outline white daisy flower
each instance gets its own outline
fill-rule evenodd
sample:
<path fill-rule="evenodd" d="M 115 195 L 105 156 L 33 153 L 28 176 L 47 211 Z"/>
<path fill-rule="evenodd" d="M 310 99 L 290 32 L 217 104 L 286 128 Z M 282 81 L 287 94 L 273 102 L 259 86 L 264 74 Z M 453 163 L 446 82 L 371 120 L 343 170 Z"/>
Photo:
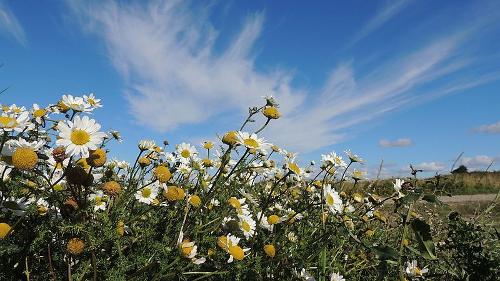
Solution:
<path fill-rule="evenodd" d="M 154 149 L 156 145 L 154 141 L 152 140 L 141 140 L 138 145 L 139 149 L 144 151 L 147 150 L 152 150 Z"/>
<path fill-rule="evenodd" d="M 28 148 L 35 152 L 39 150 L 45 145 L 45 141 L 37 141 L 29 142 L 24 139 L 20 138 L 22 139 L 16 140 L 12 139 L 6 142 L 2 150 L 1 154 L 5 156 L 12 156 L 12 155 L 17 148 Z"/>
<path fill-rule="evenodd" d="M 393 187 L 394 189 L 398 194 L 398 198 L 404 197 L 404 194 L 401 192 L 402 186 L 405 182 L 404 180 L 400 179 L 395 179 L 395 183 L 393 183 Z"/>
<path fill-rule="evenodd" d="M 33 104 L 32 110 L 31 113 L 32 114 L 34 118 L 36 123 L 41 124 L 42 124 L 43 120 L 47 114 L 48 113 L 47 109 L 39 107 L 39 105 L 37 104 Z"/>
<path fill-rule="evenodd" d="M 250 248 L 241 248 L 238 244 L 240 240 L 241 239 L 229 233 L 226 237 L 226 244 L 224 248 L 228 253 L 230 256 L 227 262 L 228 263 L 230 263 L 234 261 L 234 259 L 238 260 L 242 260 L 244 257 L 246 252 L 250 250 Z"/>
<path fill-rule="evenodd" d="M 9 113 L 11 114 L 2 114 L 0 117 L 0 129 L 1 129 L 7 132 L 14 131 L 20 132 L 31 125 L 32 125 L 29 120 L 29 113 L 26 111 L 24 111 L 19 114 Z"/>
<path fill-rule="evenodd" d="M 300 278 L 306 281 L 315 281 L 316 279 L 310 274 L 304 269 L 306 268 L 302 268 L 302 269 L 299 276 L 300 276 Z"/>
<path fill-rule="evenodd" d="M 344 151 L 349 158 L 351 162 L 357 162 L 362 163 L 365 161 L 357 155 L 353 153 L 349 150 Z"/>
<path fill-rule="evenodd" d="M 179 161 L 183 162 L 187 162 L 198 153 L 195 147 L 187 143 L 184 143 L 184 142 L 176 146 L 176 151 L 179 158 Z"/>
<path fill-rule="evenodd" d="M 93 201 L 94 201 L 94 211 L 103 210 L 107 209 L 106 208 L 106 204 L 104 192 L 99 190 L 96 193 L 90 194 L 88 198 Z"/>
<path fill-rule="evenodd" d="M 92 110 L 87 102 L 85 102 L 84 98 L 80 97 L 74 97 L 71 95 L 63 95 L 62 98 L 62 103 L 71 109 L 75 111 L 84 112 L 88 112 Z"/>
<path fill-rule="evenodd" d="M 158 183 L 154 183 L 145 187 L 144 187 L 136 192 L 135 197 L 138 201 L 146 204 L 150 205 L 157 196 L 159 191 Z"/>
<path fill-rule="evenodd" d="M 260 226 L 272 232 L 274 227 L 274 225 L 269 223 L 268 217 L 267 217 L 264 215 L 262 215 L 262 212 L 258 212 L 257 217 L 257 218 L 261 218 L 260 221 Z M 280 220 L 281 219 L 278 219 L 278 223 Z"/>
<path fill-rule="evenodd" d="M 247 132 L 243 132 L 239 131 L 237 133 L 237 139 L 238 143 L 250 149 L 254 149 L 259 150 L 259 151 L 264 150 L 264 151 L 271 146 L 269 143 L 266 143 L 264 138 L 260 138 L 255 134 L 251 134 Z"/>
<path fill-rule="evenodd" d="M 80 116 L 76 116 L 73 121 L 65 121 L 67 122 L 60 121 L 57 126 L 60 133 L 59 134 L 60 139 L 56 140 L 56 145 L 60 145 L 66 147 L 66 154 L 70 156 L 77 155 L 81 155 L 81 157 L 85 158 L 89 157 L 89 150 L 96 150 L 100 145 L 106 135 L 104 132 L 98 132 L 101 127 L 94 119 L 89 119 L 88 115 L 80 119 Z"/>
<path fill-rule="evenodd" d="M 428 270 L 425 266 L 423 269 L 420 269 L 417 265 L 417 261 L 415 260 L 406 263 L 406 267 L 405 271 L 409 278 L 423 278 L 423 275 L 428 272 Z"/>
<path fill-rule="evenodd" d="M 341 213 L 343 209 L 343 205 L 342 200 L 337 192 L 332 188 L 330 184 L 326 184 L 324 188 L 324 196 L 326 203 L 330 210 L 333 214 Z"/>
<path fill-rule="evenodd" d="M 10 179 L 10 173 L 12 170 L 12 168 L 7 166 L 2 163 L 0 163 L 0 176 L 2 177 L 2 181 L 5 182 L 9 181 Z"/>
<path fill-rule="evenodd" d="M 101 100 L 96 98 L 93 93 L 90 93 L 89 96 L 85 95 L 83 97 L 84 101 L 92 107 L 97 108 L 98 108 L 102 107 Z"/>
<path fill-rule="evenodd" d="M 331 273 L 330 277 L 330 281 L 345 281 L 344 277 L 338 273 L 334 272 L 332 273 Z"/>
<path fill-rule="evenodd" d="M 248 239 L 253 236 L 254 236 L 256 227 L 256 223 L 250 215 L 238 215 L 239 220 L 239 224 L 240 228 L 243 232 L 244 235 L 246 239 Z"/>

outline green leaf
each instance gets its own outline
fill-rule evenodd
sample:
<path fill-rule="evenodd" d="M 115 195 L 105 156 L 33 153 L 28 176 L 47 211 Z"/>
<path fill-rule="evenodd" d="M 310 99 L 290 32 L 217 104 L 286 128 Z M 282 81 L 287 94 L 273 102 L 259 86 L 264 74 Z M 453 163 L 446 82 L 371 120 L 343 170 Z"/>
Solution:
<path fill-rule="evenodd" d="M 417 239 L 420 253 L 425 259 L 432 260 L 437 260 L 434 243 L 432 239 L 431 230 L 429 225 L 424 221 L 419 219 L 415 219 L 411 221 L 411 226 L 414 232 Z"/>
<path fill-rule="evenodd" d="M 382 260 L 387 260 L 391 259 L 396 260 L 399 258 L 399 254 L 397 250 L 389 246 L 386 246 L 382 245 L 380 246 L 376 246 L 372 247 L 372 249 L 377 256 Z"/>
<path fill-rule="evenodd" d="M 22 210 L 21 206 L 17 203 L 14 201 L 7 201 L 3 204 L 7 209 L 14 210 Z"/>

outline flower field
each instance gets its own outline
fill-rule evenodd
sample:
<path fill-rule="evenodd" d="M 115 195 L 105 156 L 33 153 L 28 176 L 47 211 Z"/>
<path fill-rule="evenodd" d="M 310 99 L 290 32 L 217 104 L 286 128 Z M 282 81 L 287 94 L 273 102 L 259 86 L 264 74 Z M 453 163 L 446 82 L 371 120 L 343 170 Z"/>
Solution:
<path fill-rule="evenodd" d="M 499 233 L 479 219 L 470 223 L 455 212 L 445 217 L 436 215 L 441 205 L 436 195 L 423 190 L 417 183 L 416 171 L 408 179 L 395 179 L 391 196 L 379 196 L 366 183 L 361 190 L 357 185 L 366 180 L 360 169 L 364 159 L 350 151 L 340 154 L 332 152 L 307 165 L 300 165 L 296 155 L 268 142 L 259 134 L 280 119 L 279 105 L 272 97 L 266 97 L 261 105 L 250 108 L 247 119 L 225 134 L 215 143 L 207 141 L 197 145 L 160 143 L 145 139 L 138 143 L 136 160 L 130 163 L 110 158 L 107 143 L 122 141 L 118 131 L 106 132 L 90 114 L 95 110 L 103 110 L 101 101 L 92 94 L 79 97 L 65 95 L 53 104 L 42 106 L 35 104 L 28 108 L 3 104 L 0 119 L 1 140 L 0 223 L 0 280 L 332 280 L 498 280 L 500 258 Z M 255 131 L 248 131 L 248 126 L 258 114 L 266 121 Z M 421 208 L 422 201 L 434 207 Z"/>

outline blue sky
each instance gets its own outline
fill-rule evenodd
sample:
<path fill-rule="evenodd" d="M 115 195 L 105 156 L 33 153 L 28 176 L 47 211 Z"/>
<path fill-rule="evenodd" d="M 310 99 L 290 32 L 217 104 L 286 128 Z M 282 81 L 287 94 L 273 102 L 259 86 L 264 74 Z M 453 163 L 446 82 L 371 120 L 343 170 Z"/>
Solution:
<path fill-rule="evenodd" d="M 137 140 L 151 138 L 160 142 L 165 139 L 174 144 L 184 141 L 197 143 L 238 127 L 249 106 L 261 104 L 263 95 L 274 95 L 279 103 L 284 117 L 269 126 L 263 135 L 270 141 L 297 153 L 302 161 L 319 160 L 321 153 L 350 149 L 367 159 L 365 167 L 372 176 L 382 158 L 385 162 L 383 175 L 406 175 L 409 162 L 431 173 L 448 171 L 459 153 L 464 152 L 460 162 L 474 169 L 484 169 L 494 160 L 493 169 L 500 169 L 500 2 L 493 1 L 321 1 L 312 6 L 304 1 L 55 1 L 0 1 L 0 87 L 11 87 L 1 98 L 1 102 L 28 105 L 34 102 L 42 104 L 54 103 L 62 94 L 82 95 L 91 91 L 104 100 L 104 108 L 95 112 L 95 118 L 106 128 L 121 131 L 125 141 L 111 147 L 115 157 L 132 160 Z"/>

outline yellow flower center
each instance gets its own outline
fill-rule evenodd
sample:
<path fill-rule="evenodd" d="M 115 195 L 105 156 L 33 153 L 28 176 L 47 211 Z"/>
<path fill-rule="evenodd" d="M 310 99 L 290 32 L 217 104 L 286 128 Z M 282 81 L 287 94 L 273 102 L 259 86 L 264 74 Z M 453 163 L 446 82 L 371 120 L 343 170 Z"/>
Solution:
<path fill-rule="evenodd" d="M 103 166 L 106 162 L 107 158 L 106 157 L 106 153 L 103 149 L 99 148 L 96 150 L 90 151 L 90 154 L 88 160 L 87 158 L 87 163 L 90 165 L 94 167 L 99 167 Z"/>
<path fill-rule="evenodd" d="M 300 169 L 297 164 L 292 162 L 291 164 L 290 162 L 288 166 L 289 168 L 293 173 L 298 175 L 299 173 L 300 175 Z"/>
<path fill-rule="evenodd" d="M 188 240 L 188 242 L 183 242 L 182 245 L 181 249 L 182 253 L 185 257 L 188 257 L 193 249 L 195 247 L 193 246 L 189 246 L 191 245 Z"/>
<path fill-rule="evenodd" d="M 270 106 L 263 109 L 263 115 L 270 119 L 278 119 L 281 115 L 277 108 L 273 106 Z"/>
<path fill-rule="evenodd" d="M 252 148 L 259 148 L 259 144 L 256 140 L 251 138 L 248 138 L 244 140 L 245 147 L 246 146 Z"/>
<path fill-rule="evenodd" d="M 274 257 L 276 253 L 276 249 L 275 249 L 274 245 L 269 244 L 264 246 L 264 250 L 267 255 L 272 258 Z"/>
<path fill-rule="evenodd" d="M 233 207 L 237 209 L 240 209 L 241 208 L 241 204 L 237 198 L 233 197 L 231 197 L 228 201 L 229 204 Z"/>
<path fill-rule="evenodd" d="M 218 246 L 223 249 L 227 250 L 229 245 L 228 244 L 228 240 L 226 236 L 220 236 L 219 238 L 218 236 L 217 242 Z"/>
<path fill-rule="evenodd" d="M 250 232 L 251 231 L 251 227 L 249 223 L 245 221 L 244 220 L 241 224 L 242 229 L 246 232 Z"/>
<path fill-rule="evenodd" d="M 236 245 L 237 246 L 230 246 L 228 250 L 229 252 L 234 258 L 235 259 L 240 261 L 243 260 L 244 256 L 244 252 L 242 248 Z"/>
<path fill-rule="evenodd" d="M 143 188 L 142 191 L 142 196 L 145 198 L 149 198 L 149 196 L 150 196 L 152 192 L 151 189 L 146 187 L 147 188 Z"/>
<path fill-rule="evenodd" d="M 169 182 L 167 181 L 171 178 L 171 174 L 170 171 L 167 167 L 163 166 L 159 166 L 155 169 L 154 173 L 155 177 L 162 183 Z"/>
<path fill-rule="evenodd" d="M 95 100 L 91 98 L 90 98 L 86 100 L 89 102 L 88 103 L 93 106 L 97 105 L 96 104 Z"/>
<path fill-rule="evenodd" d="M 279 222 L 279 217 L 276 215 L 272 215 L 267 218 L 267 222 L 271 225 L 275 224 Z"/>
<path fill-rule="evenodd" d="M 72 142 L 73 143 L 77 145 L 83 145 L 89 142 L 90 140 L 90 135 L 86 131 L 79 129 L 77 129 L 72 131 L 70 138 Z"/>
<path fill-rule="evenodd" d="M 187 158 L 190 157 L 191 154 L 189 150 L 185 149 L 183 151 L 182 149 L 181 155 L 183 158 Z"/>
<path fill-rule="evenodd" d="M 67 246 L 67 250 L 70 254 L 77 255 L 81 254 L 83 252 L 85 245 L 84 241 L 78 238 L 73 238 L 69 240 Z"/>
<path fill-rule="evenodd" d="M 12 164 L 17 168 L 21 170 L 32 170 L 36 165 L 38 160 L 38 156 L 31 148 L 27 148 L 21 147 L 16 149 L 12 155 Z"/>
<path fill-rule="evenodd" d="M 330 206 L 332 206 L 333 205 L 335 201 L 332 195 L 331 194 L 327 194 L 326 199 L 327 204 Z"/>
<path fill-rule="evenodd" d="M 18 123 L 17 123 L 16 119 L 12 118 L 13 117 L 4 116 L 0 116 L 0 125 L 5 128 L 12 128 L 16 127 Z"/>
<path fill-rule="evenodd" d="M 4 239 L 10 231 L 11 230 L 11 226 L 9 224 L 5 223 L 0 223 L 0 239 Z"/>
<path fill-rule="evenodd" d="M 224 144 L 232 145 L 236 144 L 237 140 L 237 133 L 234 131 L 229 131 L 224 135 L 222 140 Z"/>
<path fill-rule="evenodd" d="M 37 117 L 42 117 L 46 114 L 46 110 L 44 109 L 39 109 L 37 110 L 36 110 L 33 112 L 33 116 L 39 118 Z"/>
<path fill-rule="evenodd" d="M 201 205 L 201 201 L 200 197 L 196 195 L 192 195 L 189 200 L 189 201 L 193 206 L 198 207 Z"/>

